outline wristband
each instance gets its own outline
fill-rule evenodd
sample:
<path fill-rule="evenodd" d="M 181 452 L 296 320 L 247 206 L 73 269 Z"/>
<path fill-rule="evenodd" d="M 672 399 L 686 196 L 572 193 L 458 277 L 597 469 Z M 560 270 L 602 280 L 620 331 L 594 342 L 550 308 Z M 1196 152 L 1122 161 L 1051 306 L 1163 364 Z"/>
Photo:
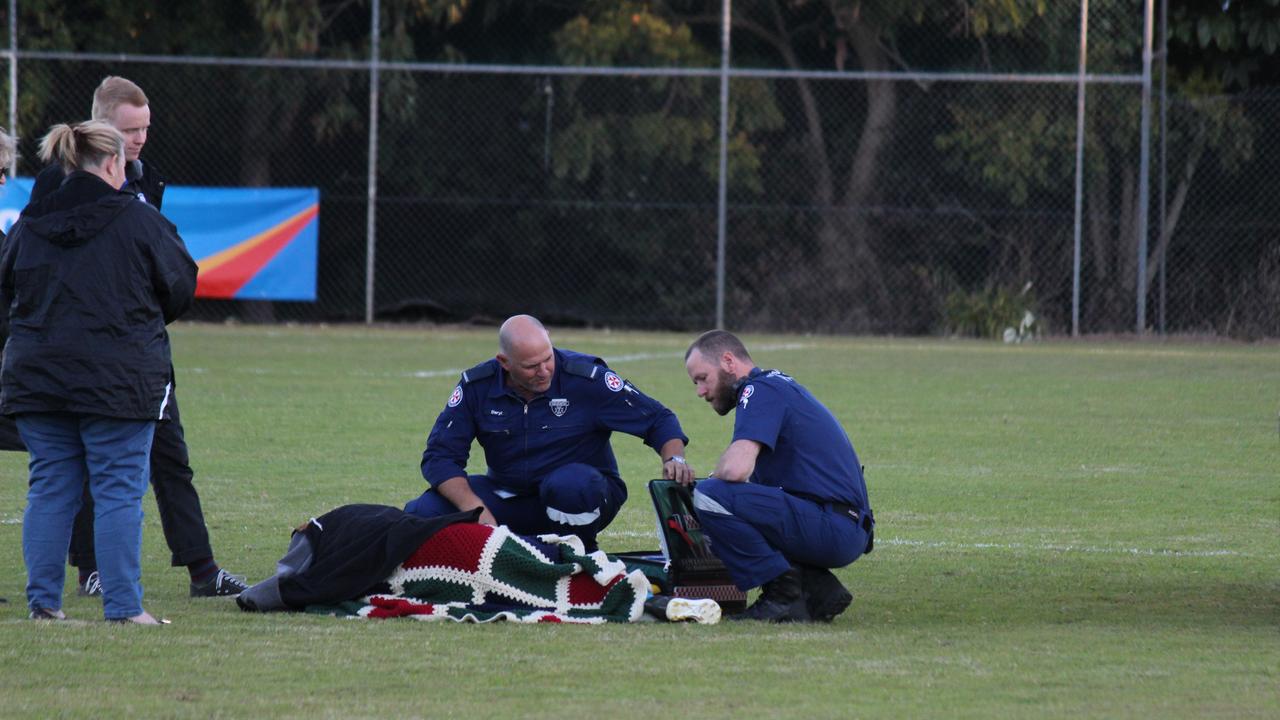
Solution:
<path fill-rule="evenodd" d="M 671 457 L 663 461 L 665 462 L 675 462 L 682 465 L 688 465 L 684 457 L 679 455 L 674 455 Z"/>

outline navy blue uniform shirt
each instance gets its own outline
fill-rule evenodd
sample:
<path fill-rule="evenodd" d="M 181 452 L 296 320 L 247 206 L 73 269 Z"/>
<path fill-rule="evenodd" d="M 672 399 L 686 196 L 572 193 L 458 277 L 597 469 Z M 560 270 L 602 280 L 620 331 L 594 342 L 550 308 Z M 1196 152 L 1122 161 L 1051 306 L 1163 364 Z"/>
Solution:
<path fill-rule="evenodd" d="M 656 450 L 673 438 L 688 442 L 674 413 L 611 371 L 600 358 L 555 348 L 555 371 L 548 391 L 526 402 L 507 382 L 506 374 L 495 358 L 464 372 L 429 435 L 421 466 L 422 475 L 434 487 L 453 477 L 464 476 L 472 442 L 477 437 L 484 450 L 489 476 L 496 484 L 515 494 L 531 494 L 546 473 L 569 463 L 586 463 L 607 476 L 620 477 L 609 440 L 613 430 L 635 435 Z"/>
<path fill-rule="evenodd" d="M 851 442 L 834 415 L 795 380 L 779 371 L 755 368 L 739 384 L 733 438 L 756 441 L 764 446 L 758 457 L 751 481 L 824 500 L 848 504 L 867 512 L 870 508 L 860 464 Z"/>

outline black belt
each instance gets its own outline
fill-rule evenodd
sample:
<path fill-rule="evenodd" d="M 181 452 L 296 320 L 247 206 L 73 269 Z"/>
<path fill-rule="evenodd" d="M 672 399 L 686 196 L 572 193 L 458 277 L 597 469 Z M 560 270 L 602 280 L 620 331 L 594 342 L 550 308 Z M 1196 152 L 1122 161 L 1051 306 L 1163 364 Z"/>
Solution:
<path fill-rule="evenodd" d="M 828 500 L 805 493 L 784 490 L 786 493 L 814 503 L 824 508 L 853 519 L 868 535 L 868 541 L 863 554 L 870 553 L 874 546 L 874 531 L 875 523 L 873 514 L 869 509 L 864 515 L 858 508 L 841 502 Z"/>
<path fill-rule="evenodd" d="M 870 512 L 863 514 L 858 507 L 841 502 L 824 499 L 810 494 L 793 491 L 783 491 L 791 495 L 814 503 L 836 513 L 850 518 L 867 532 L 871 532 L 874 527 L 874 518 Z"/>

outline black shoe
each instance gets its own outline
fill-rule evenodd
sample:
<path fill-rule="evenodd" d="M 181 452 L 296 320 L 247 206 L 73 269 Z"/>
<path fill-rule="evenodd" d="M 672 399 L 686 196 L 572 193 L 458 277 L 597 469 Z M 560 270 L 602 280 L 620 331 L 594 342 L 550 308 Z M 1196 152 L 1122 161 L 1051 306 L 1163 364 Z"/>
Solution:
<path fill-rule="evenodd" d="M 813 622 L 830 622 L 851 604 L 853 596 L 828 569 L 810 566 L 801 566 L 803 593 L 807 611 Z"/>
<path fill-rule="evenodd" d="M 801 571 L 794 567 L 761 586 L 762 592 L 755 602 L 742 613 L 732 616 L 732 620 L 756 620 L 766 622 L 806 622 L 810 620 L 802 590 Z"/>
<path fill-rule="evenodd" d="M 232 575 L 223 569 L 219 569 L 218 573 L 206 583 L 199 585 L 193 582 L 190 586 L 190 597 L 232 597 L 237 596 L 249 587 L 244 581 L 243 577 Z"/>
<path fill-rule="evenodd" d="M 77 590 L 77 595 L 83 597 L 96 596 L 101 596 L 101 585 L 99 572 L 95 569 L 87 577 L 84 583 L 78 585 Z"/>
<path fill-rule="evenodd" d="M 30 611 L 29 617 L 33 620 L 46 621 L 61 621 L 67 619 L 66 615 L 60 610 L 56 610 L 45 608 L 37 608 Z"/>

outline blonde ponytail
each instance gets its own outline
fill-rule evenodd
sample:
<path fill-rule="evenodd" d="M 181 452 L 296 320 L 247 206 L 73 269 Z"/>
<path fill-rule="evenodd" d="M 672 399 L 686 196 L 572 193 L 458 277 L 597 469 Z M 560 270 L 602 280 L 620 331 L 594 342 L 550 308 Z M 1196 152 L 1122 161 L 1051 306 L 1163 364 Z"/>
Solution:
<path fill-rule="evenodd" d="M 89 121 L 75 124 L 60 124 L 53 126 L 40 142 L 38 157 L 46 164 L 55 161 L 59 163 L 65 172 L 99 167 L 113 155 L 124 156 L 124 136 L 107 122 Z"/>

